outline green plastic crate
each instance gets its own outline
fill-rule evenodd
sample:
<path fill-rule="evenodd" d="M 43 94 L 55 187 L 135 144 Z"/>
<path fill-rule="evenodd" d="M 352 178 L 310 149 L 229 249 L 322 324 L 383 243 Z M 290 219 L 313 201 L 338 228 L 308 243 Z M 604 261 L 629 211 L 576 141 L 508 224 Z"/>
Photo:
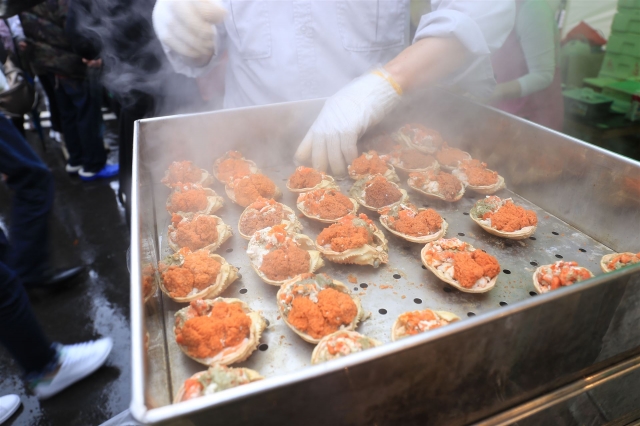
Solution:
<path fill-rule="evenodd" d="M 612 32 L 606 46 L 606 51 L 635 57 L 640 57 L 640 34 Z"/>
<path fill-rule="evenodd" d="M 640 0 L 619 0 L 618 3 L 618 9 L 640 9 Z"/>
<path fill-rule="evenodd" d="M 612 24 L 611 31 L 619 33 L 625 33 L 640 34 L 640 9 L 635 10 L 633 9 L 625 9 L 618 12 L 615 16 Z"/>
<path fill-rule="evenodd" d="M 627 79 L 627 78 L 640 76 L 640 57 L 636 57 L 607 51 L 603 60 L 599 75 L 599 77 L 618 79 Z"/>

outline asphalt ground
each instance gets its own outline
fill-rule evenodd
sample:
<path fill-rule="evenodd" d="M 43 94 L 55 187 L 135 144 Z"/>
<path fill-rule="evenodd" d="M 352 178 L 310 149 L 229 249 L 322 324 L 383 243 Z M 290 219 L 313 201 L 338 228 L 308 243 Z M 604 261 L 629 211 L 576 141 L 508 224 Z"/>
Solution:
<path fill-rule="evenodd" d="M 126 262 L 126 253 L 129 246 L 129 233 L 122 210 L 116 198 L 118 179 L 96 181 L 86 183 L 64 171 L 65 162 L 59 144 L 45 136 L 46 151 L 34 132 L 29 131 L 27 137 L 31 145 L 51 169 L 55 178 L 55 201 L 51 217 L 51 260 L 54 267 L 85 265 L 86 271 L 70 285 L 56 292 L 34 291 L 30 293 L 31 302 L 44 330 L 51 340 L 68 344 L 109 336 L 114 339 L 114 347 L 105 365 L 92 375 L 46 401 L 40 401 L 28 391 L 22 378 L 20 369 L 4 348 L 0 347 L 0 395 L 14 393 L 19 395 L 23 405 L 5 425 L 97 425 L 128 408 L 130 397 L 130 335 L 129 312 L 129 275 Z M 5 185 L 0 184 L 0 225 L 6 230 L 10 205 L 10 193 Z M 117 159 L 117 150 L 112 150 L 109 155 L 110 162 Z M 107 127 L 116 125 L 107 121 Z"/>

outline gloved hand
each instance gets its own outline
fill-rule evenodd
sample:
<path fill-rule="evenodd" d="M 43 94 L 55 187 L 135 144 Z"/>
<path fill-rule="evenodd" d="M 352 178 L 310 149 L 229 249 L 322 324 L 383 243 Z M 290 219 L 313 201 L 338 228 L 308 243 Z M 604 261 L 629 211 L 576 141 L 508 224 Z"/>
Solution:
<path fill-rule="evenodd" d="M 359 137 L 371 126 L 379 122 L 399 102 L 402 90 L 384 70 L 377 70 L 360 77 L 350 83 L 328 99 L 318 117 L 309 130 L 296 152 L 295 159 L 298 163 L 311 163 L 313 168 L 320 171 L 326 171 L 329 164 L 335 177 L 345 176 L 347 172 L 347 167 L 358 155 L 356 143 Z"/>
<path fill-rule="evenodd" d="M 154 29 L 159 40 L 174 52 L 203 65 L 209 62 L 216 50 L 215 42 L 216 32 L 214 25 L 222 21 L 227 12 L 218 0 L 157 0 L 153 10 L 152 19 Z"/>

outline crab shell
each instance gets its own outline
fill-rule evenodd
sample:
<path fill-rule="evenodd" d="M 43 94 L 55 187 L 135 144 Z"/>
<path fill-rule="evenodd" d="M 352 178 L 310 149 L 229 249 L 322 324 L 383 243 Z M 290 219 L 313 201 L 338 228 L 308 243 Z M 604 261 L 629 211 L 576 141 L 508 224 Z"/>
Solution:
<path fill-rule="evenodd" d="M 364 313 L 359 298 L 355 296 L 352 296 L 347 286 L 345 286 L 341 281 L 332 280 L 335 289 L 350 296 L 357 308 L 357 312 L 353 320 L 349 325 L 345 326 L 340 330 L 354 330 L 359 322 L 364 318 Z M 299 330 L 289 323 L 288 319 L 281 304 L 278 301 L 278 309 L 281 316 L 287 326 L 304 340 L 309 343 L 316 344 L 320 342 L 321 338 L 317 339 Z M 297 285 L 300 280 L 301 276 L 299 276 L 285 282 L 280 288 L 277 293 L 276 298 L 277 301 L 281 300 L 280 295 L 286 292 L 287 288 L 291 286 Z M 317 286 L 322 289 L 325 287 Z"/>
<path fill-rule="evenodd" d="M 257 371 L 251 369 L 245 368 L 236 368 L 228 367 L 232 370 L 242 370 L 247 376 L 250 382 L 256 381 L 264 379 Z M 185 388 L 185 384 L 184 382 L 178 390 L 176 395 L 173 401 L 173 405 L 183 401 L 184 395 L 186 390 Z M 193 374 L 189 379 L 197 380 L 203 375 L 207 373 L 207 370 Z M 216 368 L 217 366 L 211 367 Z"/>
<path fill-rule="evenodd" d="M 481 186 L 476 186 L 468 184 L 465 173 L 458 169 L 455 169 L 452 173 L 469 189 L 477 193 L 484 195 L 490 195 L 502 189 L 507 188 L 503 177 L 498 174 L 498 179 L 496 183 L 491 185 Z M 464 179 L 460 177 L 464 175 Z"/>
<path fill-rule="evenodd" d="M 552 290 L 549 289 L 545 289 L 540 283 L 537 277 L 538 275 L 542 270 L 542 268 L 547 267 L 552 265 L 542 265 L 537 268 L 534 272 L 533 277 L 533 284 L 535 289 L 537 293 L 542 294 L 546 293 Z M 586 268 L 578 266 L 577 266 L 573 268 L 577 268 L 585 270 L 590 273 L 590 277 L 594 277 L 594 274 Z"/>
<path fill-rule="evenodd" d="M 327 345 L 329 341 L 335 336 L 339 334 L 344 334 L 354 339 L 365 339 L 369 341 L 373 347 L 381 346 L 383 344 L 377 340 L 363 335 L 355 331 L 345 330 L 339 330 L 322 338 L 314 349 L 311 356 L 311 364 L 315 365 L 326 361 L 321 361 L 323 351 L 327 350 Z M 342 357 L 348 355 L 339 355 L 335 356 L 329 359 L 334 359 Z"/>
<path fill-rule="evenodd" d="M 395 169 L 393 165 L 387 162 L 387 170 L 381 175 L 391 182 L 396 183 L 400 181 L 398 176 L 395 171 Z M 367 174 L 356 174 L 351 172 L 351 164 L 348 167 L 348 174 L 351 179 L 357 181 L 363 179 L 367 179 L 375 175 Z"/>
<path fill-rule="evenodd" d="M 374 224 L 374 228 L 373 237 L 375 245 L 366 244 L 358 248 L 348 249 L 343 252 L 337 252 L 323 247 L 318 244 L 316 239 L 315 245 L 322 255 L 332 262 L 343 264 L 370 265 L 376 268 L 384 263 L 388 263 L 388 250 L 387 241 L 384 235 Z"/>
<path fill-rule="evenodd" d="M 177 303 L 187 303 L 199 299 L 211 299 L 216 297 L 222 293 L 226 288 L 238 278 L 238 269 L 226 262 L 224 258 L 218 255 L 209 252 L 208 256 L 221 264 L 220 271 L 216 277 L 216 281 L 197 293 L 189 296 L 177 297 L 173 297 L 166 288 L 161 273 L 159 286 L 162 292 Z M 169 266 L 174 265 L 180 266 L 185 262 L 183 257 L 179 252 L 167 257 L 163 262 Z"/>
<path fill-rule="evenodd" d="M 213 164 L 213 175 L 217 181 L 221 183 L 226 185 L 227 183 L 219 178 L 219 165 L 224 161 L 229 158 L 228 152 L 221 157 L 215 160 Z M 260 173 L 260 171 L 256 164 L 252 161 L 242 157 L 241 159 L 249 164 L 250 174 Z"/>
<path fill-rule="evenodd" d="M 431 265 L 426 261 L 425 256 L 426 252 L 430 247 L 431 243 L 427 243 L 421 251 L 421 260 L 424 266 L 429 270 L 435 274 L 437 278 L 449 284 L 459 290 L 466 293 L 484 293 L 489 291 L 494 288 L 498 277 L 498 275 L 490 280 L 486 287 L 477 289 L 471 288 L 466 288 L 459 284 L 457 280 L 450 278 L 444 273 Z M 476 251 L 471 245 L 467 243 L 467 247 L 465 251 L 469 252 Z"/>
<path fill-rule="evenodd" d="M 392 341 L 396 341 L 402 338 L 410 336 L 407 334 L 402 334 L 400 331 L 402 325 L 400 321 L 400 316 L 404 314 L 399 315 L 392 325 L 391 334 Z M 460 320 L 458 316 L 450 312 L 446 311 L 442 311 L 430 310 L 434 313 L 439 317 L 449 322 L 449 323 Z M 412 312 L 420 312 L 418 311 L 409 311 Z M 430 331 L 429 329 L 424 332 Z"/>
<path fill-rule="evenodd" d="M 606 266 L 613 260 L 614 257 L 624 254 L 631 256 L 636 256 L 636 253 L 627 252 L 625 253 L 614 253 L 608 254 L 603 256 L 600 262 L 600 266 L 603 272 L 607 273 L 610 272 L 614 271 L 616 269 L 610 269 Z M 632 264 L 628 265 L 629 266 Z"/>
<path fill-rule="evenodd" d="M 444 170 L 444 171 L 451 172 L 457 168 L 457 164 L 456 166 L 450 166 L 439 163 L 440 164 L 440 168 Z M 472 158 L 472 156 L 467 152 L 463 151 L 463 154 L 464 152 L 466 158 L 462 161 L 467 160 L 471 160 Z"/>
<path fill-rule="evenodd" d="M 441 229 L 435 233 L 429 235 L 421 236 L 414 236 L 398 232 L 392 228 L 389 222 L 389 217 L 386 215 L 381 215 L 379 219 L 382 226 L 386 228 L 390 232 L 395 235 L 407 241 L 415 243 L 420 243 L 424 244 L 441 238 L 445 235 L 448 228 L 448 224 L 443 218 L 442 221 Z M 427 209 L 418 209 L 418 211 L 423 211 Z"/>
<path fill-rule="evenodd" d="M 403 167 L 397 164 L 393 164 L 394 167 L 402 172 L 406 175 L 416 172 L 426 172 L 430 170 L 436 171 L 436 172 L 441 168 L 440 164 L 436 161 L 433 162 L 431 166 L 423 168 L 412 169 L 406 168 Z"/>
<path fill-rule="evenodd" d="M 304 193 L 313 191 L 318 189 L 327 188 L 338 188 L 333 177 L 323 173 L 321 182 L 314 186 L 315 187 L 298 189 L 290 187 L 290 177 L 286 182 L 286 188 L 290 191 L 294 193 Z"/>
<path fill-rule="evenodd" d="M 241 205 L 236 201 L 234 189 L 229 185 L 225 183 L 225 192 L 231 201 L 239 205 Z M 282 194 L 281 190 L 276 186 L 275 187 L 275 191 L 273 195 L 269 196 L 265 196 L 264 198 L 271 198 L 275 200 L 275 199 L 279 198 Z"/>
<path fill-rule="evenodd" d="M 220 352 L 214 356 L 209 358 L 198 358 L 191 356 L 183 345 L 177 344 L 185 355 L 202 364 L 210 366 L 217 364 L 224 365 L 228 365 L 246 360 L 257 347 L 260 339 L 261 334 L 266 327 L 266 323 L 260 311 L 252 311 L 246 303 L 241 300 L 234 298 L 219 298 L 203 300 L 208 305 L 213 306 L 215 303 L 222 302 L 230 304 L 238 304 L 250 319 L 251 323 L 249 336 L 241 343 L 235 347 L 225 348 Z M 180 313 L 189 309 L 189 307 L 185 307 L 174 314 L 177 321 Z M 174 325 L 174 335 L 179 327 Z"/>
<path fill-rule="evenodd" d="M 296 206 L 301 213 L 308 218 L 314 220 L 324 223 L 336 223 L 345 216 L 334 219 L 325 219 L 318 216 L 313 216 L 307 212 L 304 206 L 304 200 L 300 200 L 305 196 L 300 195 L 297 201 Z M 356 215 L 358 210 L 359 206 L 358 202 L 353 198 L 349 198 L 353 205 L 353 209 L 344 216 L 350 215 Z M 340 188 L 335 188 L 338 190 Z"/>
<path fill-rule="evenodd" d="M 279 203 L 283 208 L 286 217 L 294 219 L 292 220 L 282 220 L 281 224 L 285 224 L 285 230 L 290 233 L 297 233 L 303 229 L 303 225 L 299 221 L 294 211 L 286 205 Z M 243 212 L 240 216 L 238 223 L 238 232 L 241 237 L 246 240 L 250 240 L 252 235 L 246 235 L 242 233 L 240 225 L 244 216 L 248 211 L 249 205 Z"/>
<path fill-rule="evenodd" d="M 397 201 L 388 205 L 379 207 L 375 207 L 367 205 L 364 196 L 364 189 L 365 183 L 373 176 L 368 176 L 367 178 L 359 180 L 355 183 L 349 191 L 350 196 L 354 199 L 361 205 L 366 208 L 372 211 L 377 212 L 382 209 L 393 206 L 397 204 L 406 202 L 409 198 L 406 190 L 401 188 L 394 182 L 389 181 L 393 186 L 401 192 L 401 198 Z"/>
<path fill-rule="evenodd" d="M 203 187 L 210 186 L 213 182 L 213 177 L 205 170 L 201 168 L 202 175 L 198 182 L 192 182 L 192 183 L 201 185 Z M 175 185 L 168 183 L 169 170 L 166 170 L 163 178 L 161 181 L 164 185 L 171 189 L 173 189 Z"/>
<path fill-rule="evenodd" d="M 479 218 L 472 213 L 469 214 L 470 218 L 487 232 L 493 235 L 504 238 L 515 240 L 520 240 L 525 239 L 529 237 L 534 234 L 537 228 L 537 225 L 530 226 L 524 227 L 519 230 L 511 232 L 503 231 L 495 229 L 481 222 Z"/>
<path fill-rule="evenodd" d="M 408 148 L 414 149 L 426 154 L 433 154 L 437 152 L 441 147 L 427 147 L 421 144 L 414 143 L 409 136 L 402 133 L 402 128 L 392 134 L 393 139 L 400 144 Z"/>
<path fill-rule="evenodd" d="M 184 216 L 190 213 L 199 214 L 211 215 L 224 206 L 224 199 L 220 196 L 213 190 L 209 188 L 202 188 L 207 194 L 206 198 L 208 203 L 205 209 L 199 211 L 193 212 L 186 212 L 178 211 L 174 213 L 179 215 Z M 169 210 L 171 196 L 167 199 L 166 206 L 168 212 Z"/>
<path fill-rule="evenodd" d="M 312 240 L 307 236 L 303 234 L 291 234 L 289 235 L 299 246 L 299 247 L 308 252 L 310 256 L 310 263 L 308 272 L 313 273 L 323 266 L 325 265 L 319 251 L 315 250 L 315 246 Z M 249 255 L 252 268 L 265 283 L 276 286 L 280 286 L 290 279 L 287 279 L 279 281 L 269 279 L 254 263 L 255 256 Z M 253 236 L 247 245 L 250 247 L 257 244 Z"/>
<path fill-rule="evenodd" d="M 157 293 L 158 287 L 156 276 L 156 271 L 151 264 L 147 264 L 142 266 L 143 274 L 143 279 L 145 274 L 144 272 L 145 268 L 145 267 L 150 266 L 153 270 L 153 274 L 150 275 L 153 276 L 153 277 L 151 289 L 146 295 L 144 292 L 144 286 L 143 289 L 143 303 L 146 303 Z"/>
<path fill-rule="evenodd" d="M 233 235 L 232 228 L 224 223 L 220 217 L 213 215 L 207 215 L 214 218 L 215 218 L 217 223 L 216 228 L 218 236 L 218 239 L 210 244 L 201 249 L 206 250 L 213 252 L 219 248 L 223 243 Z M 178 252 L 181 248 L 175 241 L 175 236 L 178 230 L 171 224 L 168 228 L 168 245 L 174 252 Z M 184 220 L 190 221 L 194 218 L 194 214 L 186 213 L 188 214 L 181 215 Z"/>
<path fill-rule="evenodd" d="M 461 185 L 461 189 L 454 199 L 450 200 L 446 199 L 443 195 L 436 193 L 430 192 L 423 189 L 412 184 L 411 176 L 407 181 L 407 185 L 414 190 L 430 198 L 444 201 L 449 202 L 455 202 L 460 200 L 464 196 L 465 192 L 465 185 L 463 184 Z"/>

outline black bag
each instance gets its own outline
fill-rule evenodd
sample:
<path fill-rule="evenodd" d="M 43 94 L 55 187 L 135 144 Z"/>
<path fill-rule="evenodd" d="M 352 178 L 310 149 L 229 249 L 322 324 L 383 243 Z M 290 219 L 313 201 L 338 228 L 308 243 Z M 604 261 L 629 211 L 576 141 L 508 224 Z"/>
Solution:
<path fill-rule="evenodd" d="M 13 16 L 34 6 L 45 1 L 46 0 L 0 0 L 0 19 L 8 18 Z"/>
<path fill-rule="evenodd" d="M 37 101 L 34 84 L 28 78 L 25 72 L 16 65 L 15 65 L 9 54 L 2 68 L 7 81 L 7 89 L 0 93 L 0 110 L 9 116 L 20 117 L 32 111 Z"/>

